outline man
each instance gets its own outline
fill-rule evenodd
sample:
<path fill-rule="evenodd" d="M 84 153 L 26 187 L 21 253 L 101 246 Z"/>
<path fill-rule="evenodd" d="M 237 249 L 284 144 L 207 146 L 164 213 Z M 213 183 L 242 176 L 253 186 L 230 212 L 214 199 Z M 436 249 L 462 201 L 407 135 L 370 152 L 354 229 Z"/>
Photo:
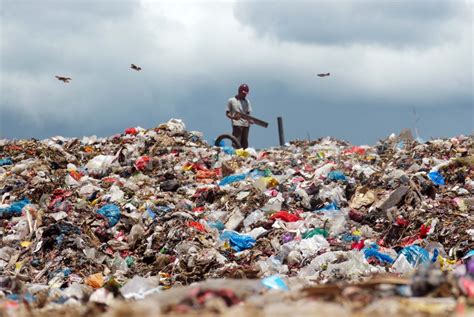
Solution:
<path fill-rule="evenodd" d="M 248 143 L 249 127 L 250 123 L 246 120 L 240 118 L 240 113 L 248 114 L 249 115 L 252 110 L 250 102 L 246 97 L 249 92 L 249 88 L 247 84 L 241 84 L 238 89 L 238 93 L 236 96 L 229 99 L 227 105 L 226 116 L 231 119 L 232 125 L 232 135 L 239 141 L 241 145 L 244 149 L 248 147 Z"/>

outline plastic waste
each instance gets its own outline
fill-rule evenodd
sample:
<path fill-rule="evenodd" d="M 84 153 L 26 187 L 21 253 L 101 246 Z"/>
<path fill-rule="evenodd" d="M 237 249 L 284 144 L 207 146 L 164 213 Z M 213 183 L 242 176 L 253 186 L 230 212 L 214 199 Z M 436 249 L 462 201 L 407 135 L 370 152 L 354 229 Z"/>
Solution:
<path fill-rule="evenodd" d="M 22 214 L 22 209 L 27 205 L 31 203 L 31 202 L 28 198 L 24 198 L 20 200 L 15 202 L 8 207 L 4 208 L 0 208 L 0 218 L 6 218 L 14 216 L 18 216 Z"/>
<path fill-rule="evenodd" d="M 101 215 L 107 219 L 107 221 L 108 227 L 112 227 L 116 225 L 120 219 L 121 216 L 119 207 L 113 204 L 108 204 L 97 210 L 97 213 Z"/>
<path fill-rule="evenodd" d="M 84 283 L 90 286 L 95 289 L 97 289 L 103 286 L 104 282 L 104 275 L 103 277 L 102 273 L 96 273 L 89 276 L 84 279 Z"/>
<path fill-rule="evenodd" d="M 338 180 L 345 181 L 346 179 L 346 177 L 342 171 L 331 171 L 328 175 L 328 179 L 332 180 L 333 181 L 340 181 Z"/>
<path fill-rule="evenodd" d="M 223 186 L 236 182 L 244 180 L 246 178 L 246 174 L 233 174 L 235 175 L 230 175 L 225 177 L 219 182 L 219 186 Z"/>
<path fill-rule="evenodd" d="M 327 230 L 321 228 L 317 228 L 308 231 L 303 234 L 303 239 L 311 238 L 312 237 L 316 235 L 321 235 L 325 237 L 325 238 L 329 236 L 329 234 L 327 231 Z"/>
<path fill-rule="evenodd" d="M 272 289 L 288 291 L 289 289 L 288 287 L 282 278 L 276 275 L 272 275 L 261 280 L 261 283 L 266 287 L 270 289 Z"/>
<path fill-rule="evenodd" d="M 338 211 L 339 209 L 336 203 L 332 202 L 332 203 L 326 205 L 320 209 L 316 211 Z"/>
<path fill-rule="evenodd" d="M 412 245 L 404 248 L 399 252 L 399 256 L 402 255 L 405 257 L 408 262 L 413 267 L 417 267 L 419 264 L 428 263 L 430 262 L 430 256 L 427 250 L 417 245 Z"/>
<path fill-rule="evenodd" d="M 443 176 L 437 171 L 433 171 L 428 174 L 428 176 L 432 182 L 436 185 L 445 185 L 445 181 Z"/>
<path fill-rule="evenodd" d="M 221 235 L 220 238 L 222 240 L 229 240 L 231 246 L 234 250 L 238 252 L 251 248 L 255 245 L 256 241 L 255 239 L 251 237 L 246 235 L 242 235 L 234 231 L 226 230 L 224 230 Z"/>
<path fill-rule="evenodd" d="M 134 164 L 135 168 L 140 171 L 143 171 L 148 168 L 151 167 L 151 160 L 149 156 L 142 156 L 137 159 Z"/>
<path fill-rule="evenodd" d="M 362 251 L 363 252 L 366 259 L 368 260 L 371 258 L 376 258 L 379 262 L 391 264 L 394 263 L 395 260 L 390 257 L 389 255 L 381 253 L 377 249 L 373 247 L 368 247 L 370 248 L 363 248 Z"/>
<path fill-rule="evenodd" d="M 298 215 L 292 214 L 286 211 L 279 211 L 271 216 L 270 219 L 274 220 L 276 219 L 280 219 L 286 222 L 293 222 L 297 221 L 301 219 Z"/>
<path fill-rule="evenodd" d="M 13 165 L 13 162 L 11 158 L 9 157 L 5 158 L 0 159 L 0 166 Z"/>
<path fill-rule="evenodd" d="M 105 175 L 108 174 L 111 169 L 112 165 L 116 165 L 116 157 L 114 156 L 98 155 L 89 161 L 85 166 L 86 170 L 88 171 L 90 175 L 100 177 Z"/>
<path fill-rule="evenodd" d="M 134 300 L 142 299 L 149 295 L 157 293 L 161 291 L 161 289 L 159 286 L 159 281 L 156 281 L 150 278 L 146 278 L 139 276 L 135 276 L 131 279 L 124 285 L 120 289 L 120 293 L 127 299 L 136 299 Z"/>

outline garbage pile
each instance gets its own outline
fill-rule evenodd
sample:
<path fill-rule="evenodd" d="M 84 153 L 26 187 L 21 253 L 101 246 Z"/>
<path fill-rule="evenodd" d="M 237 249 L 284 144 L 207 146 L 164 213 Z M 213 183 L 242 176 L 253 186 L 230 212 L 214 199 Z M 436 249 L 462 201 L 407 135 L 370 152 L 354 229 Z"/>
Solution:
<path fill-rule="evenodd" d="M 110 314 L 146 315 L 145 310 L 155 314 L 223 313 L 230 311 L 259 315 L 276 314 L 301 305 L 342 316 L 362 308 L 366 314 L 395 304 L 394 313 L 412 312 L 446 314 L 472 309 L 474 294 L 474 139 L 470 136 L 419 142 L 405 135 L 389 137 L 373 146 L 355 146 L 343 141 L 327 138 L 311 141 L 295 141 L 283 147 L 258 150 L 207 145 L 200 132 L 188 132 L 182 120 L 173 119 L 153 129 L 129 128 L 124 133 L 105 138 L 90 137 L 78 138 L 53 137 L 45 140 L 0 140 L 0 312 L 14 316 L 25 312 L 51 314 L 66 307 L 69 315 Z"/>

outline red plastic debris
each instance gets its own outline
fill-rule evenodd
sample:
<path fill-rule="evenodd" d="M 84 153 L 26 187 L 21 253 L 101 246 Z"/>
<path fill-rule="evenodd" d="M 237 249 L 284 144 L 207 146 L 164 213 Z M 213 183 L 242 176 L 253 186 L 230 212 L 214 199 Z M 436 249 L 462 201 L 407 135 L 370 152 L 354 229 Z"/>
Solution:
<path fill-rule="evenodd" d="M 357 146 L 354 146 L 349 149 L 344 151 L 344 154 L 355 154 L 364 155 L 366 151 L 365 149 Z"/>
<path fill-rule="evenodd" d="M 420 230 L 419 237 L 422 238 L 426 238 L 430 229 L 430 226 L 425 226 L 425 224 L 422 224 L 420 228 Z"/>
<path fill-rule="evenodd" d="M 356 242 L 355 240 L 351 245 L 351 249 L 362 250 L 364 247 L 364 241 L 366 241 L 362 239 L 362 240 Z"/>
<path fill-rule="evenodd" d="M 271 216 L 270 219 L 274 220 L 276 219 L 280 219 L 286 222 L 294 222 L 302 219 L 298 216 L 290 213 L 286 211 L 279 211 Z"/>
<path fill-rule="evenodd" d="M 191 221 L 190 221 L 187 223 L 189 227 L 192 227 L 202 232 L 207 232 L 206 227 L 205 229 L 204 225 L 199 222 Z"/>
<path fill-rule="evenodd" d="M 136 128 L 132 127 L 133 128 L 129 128 L 125 129 L 125 134 L 130 135 L 134 135 L 138 134 L 138 132 Z"/>
<path fill-rule="evenodd" d="M 403 227 L 407 227 L 409 225 L 409 221 L 401 217 L 399 217 L 398 219 L 397 217 L 396 224 L 399 226 Z"/>
<path fill-rule="evenodd" d="M 147 156 L 144 156 L 140 157 L 136 160 L 134 165 L 136 169 L 141 171 L 145 170 L 150 162 L 150 158 Z"/>

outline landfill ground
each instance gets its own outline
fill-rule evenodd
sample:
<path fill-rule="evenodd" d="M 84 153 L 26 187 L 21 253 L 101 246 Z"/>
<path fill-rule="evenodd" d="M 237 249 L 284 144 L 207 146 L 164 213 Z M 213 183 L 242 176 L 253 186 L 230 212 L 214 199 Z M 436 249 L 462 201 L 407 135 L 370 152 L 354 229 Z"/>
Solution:
<path fill-rule="evenodd" d="M 264 149 L 234 149 L 224 144 L 217 146 L 206 144 L 200 132 L 188 131 L 181 120 L 173 119 L 153 129 L 129 128 L 122 133 L 105 138 L 90 137 L 74 138 L 55 137 L 43 140 L 0 140 L 0 316 L 392 316 L 474 316 L 474 139 L 473 135 L 425 141 L 415 140 L 409 131 L 390 136 L 370 146 L 359 146 L 331 138 L 308 141 L 295 140 L 284 146 Z"/>

